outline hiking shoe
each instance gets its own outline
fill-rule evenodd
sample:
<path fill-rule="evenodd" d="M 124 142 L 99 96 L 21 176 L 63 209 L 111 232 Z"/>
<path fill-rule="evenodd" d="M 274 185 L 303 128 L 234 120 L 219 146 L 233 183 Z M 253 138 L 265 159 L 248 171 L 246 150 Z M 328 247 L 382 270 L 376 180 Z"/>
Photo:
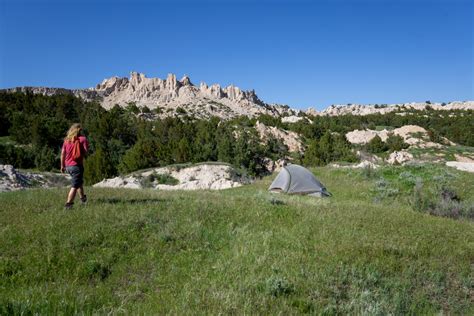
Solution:
<path fill-rule="evenodd" d="M 64 206 L 64 208 L 68 210 L 71 209 L 72 209 L 74 203 L 70 202 L 72 203 L 66 203 Z"/>
<path fill-rule="evenodd" d="M 85 194 L 84 196 L 80 198 L 80 199 L 83 205 L 84 204 L 87 202 L 87 197 Z"/>

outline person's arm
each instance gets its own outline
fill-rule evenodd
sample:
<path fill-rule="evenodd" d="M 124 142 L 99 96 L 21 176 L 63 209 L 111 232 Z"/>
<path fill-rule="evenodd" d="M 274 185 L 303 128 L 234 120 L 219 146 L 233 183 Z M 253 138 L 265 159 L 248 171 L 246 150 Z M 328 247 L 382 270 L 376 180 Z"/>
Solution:
<path fill-rule="evenodd" d="M 64 145 L 63 145 L 61 153 L 61 165 L 60 169 L 61 173 L 63 173 L 65 169 L 65 158 L 66 154 L 65 150 Z"/>

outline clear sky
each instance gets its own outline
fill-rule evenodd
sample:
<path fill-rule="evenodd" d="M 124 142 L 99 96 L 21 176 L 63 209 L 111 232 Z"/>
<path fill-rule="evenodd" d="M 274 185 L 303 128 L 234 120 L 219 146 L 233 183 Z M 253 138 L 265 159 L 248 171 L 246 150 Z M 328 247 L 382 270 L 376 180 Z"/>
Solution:
<path fill-rule="evenodd" d="M 393 103 L 430 100 L 434 101 L 473 100 L 474 78 L 473 36 L 474 0 L 338 0 L 328 1 L 270 0 L 174 1 L 45 1 L 0 0 L 0 88 L 19 86 L 47 86 L 73 88 L 91 87 L 110 76 L 128 76 L 130 71 L 143 72 L 149 77 L 165 77 L 170 72 L 180 77 L 186 73 L 196 85 L 201 82 L 237 85 L 244 89 L 254 89 L 264 102 L 287 104 L 296 108 L 314 107 L 321 109 L 331 104 L 360 103 Z"/>

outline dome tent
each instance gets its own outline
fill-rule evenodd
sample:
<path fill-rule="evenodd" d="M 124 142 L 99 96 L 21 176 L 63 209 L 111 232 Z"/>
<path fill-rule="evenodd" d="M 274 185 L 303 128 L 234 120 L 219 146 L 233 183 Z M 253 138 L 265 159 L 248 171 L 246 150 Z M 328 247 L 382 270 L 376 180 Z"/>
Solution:
<path fill-rule="evenodd" d="M 318 181 L 314 175 L 307 169 L 299 165 L 291 164 L 290 165 L 284 166 L 272 183 L 269 188 L 270 191 L 277 192 L 282 192 L 292 194 L 304 194 L 321 197 L 331 196 L 322 183 Z"/>

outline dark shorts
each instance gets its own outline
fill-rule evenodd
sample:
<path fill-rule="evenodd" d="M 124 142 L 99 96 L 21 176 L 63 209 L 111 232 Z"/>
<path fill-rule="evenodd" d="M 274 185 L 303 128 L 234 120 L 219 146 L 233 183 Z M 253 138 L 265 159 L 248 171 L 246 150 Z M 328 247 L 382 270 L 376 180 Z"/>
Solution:
<path fill-rule="evenodd" d="M 71 176 L 71 186 L 74 188 L 78 188 L 82 186 L 83 185 L 83 181 L 84 169 L 82 165 L 77 165 L 73 166 L 66 166 L 66 170 Z"/>

